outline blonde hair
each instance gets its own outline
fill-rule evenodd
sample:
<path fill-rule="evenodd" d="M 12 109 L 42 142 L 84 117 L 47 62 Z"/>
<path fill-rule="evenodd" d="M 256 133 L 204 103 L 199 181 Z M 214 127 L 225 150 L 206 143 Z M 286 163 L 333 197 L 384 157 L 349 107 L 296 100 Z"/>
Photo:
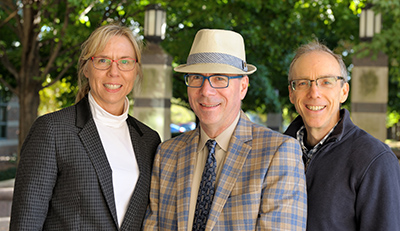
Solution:
<path fill-rule="evenodd" d="M 124 36 L 128 38 L 131 42 L 134 49 L 135 54 L 137 61 L 136 65 L 137 75 L 135 86 L 135 88 L 139 86 L 143 78 L 143 74 L 141 68 L 142 65 L 141 60 L 141 51 L 142 45 L 136 38 L 133 34 L 131 29 L 122 25 L 114 24 L 107 25 L 101 26 L 94 30 L 89 37 L 81 46 L 81 53 L 78 62 L 78 83 L 79 89 L 76 98 L 75 102 L 80 101 L 90 90 L 90 86 L 87 78 L 85 77 L 84 72 L 87 67 L 89 59 L 97 53 L 103 51 L 106 45 L 111 38 L 115 36 Z"/>

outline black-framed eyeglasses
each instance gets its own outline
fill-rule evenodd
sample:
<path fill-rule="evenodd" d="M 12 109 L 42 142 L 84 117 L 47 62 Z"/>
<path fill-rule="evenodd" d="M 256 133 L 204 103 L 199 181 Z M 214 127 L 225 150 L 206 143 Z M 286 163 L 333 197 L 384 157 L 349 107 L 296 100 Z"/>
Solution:
<path fill-rule="evenodd" d="M 218 74 L 207 76 L 206 76 L 199 74 L 185 74 L 184 76 L 186 85 L 189 87 L 195 88 L 199 88 L 203 86 L 205 80 L 209 81 L 211 87 L 217 89 L 227 88 L 229 85 L 229 80 L 231 79 L 242 78 L 243 76 L 244 75 L 230 76 Z"/>
<path fill-rule="evenodd" d="M 321 89 L 331 89 L 335 87 L 337 83 L 338 80 L 345 80 L 343 77 L 339 76 L 326 76 L 328 77 L 323 77 L 315 79 L 316 80 L 304 79 L 298 79 L 290 81 L 290 85 L 293 91 L 299 91 L 308 90 L 311 86 L 312 82 L 316 82 L 316 86 Z"/>
<path fill-rule="evenodd" d="M 99 57 L 91 57 L 90 60 L 92 60 L 92 61 L 94 68 L 101 70 L 106 70 L 110 68 L 113 62 L 116 62 L 119 69 L 119 70 L 124 71 L 130 71 L 134 69 L 135 68 L 136 60 L 132 58 L 124 58 L 116 60 L 110 59 L 111 58 Z"/>

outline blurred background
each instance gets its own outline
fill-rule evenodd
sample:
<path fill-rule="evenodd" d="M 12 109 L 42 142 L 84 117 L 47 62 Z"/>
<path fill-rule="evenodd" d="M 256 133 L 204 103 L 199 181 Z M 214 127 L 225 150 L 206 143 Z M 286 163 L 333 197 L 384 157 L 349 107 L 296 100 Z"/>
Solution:
<path fill-rule="evenodd" d="M 185 63 L 195 34 L 199 29 L 208 28 L 227 29 L 237 31 L 244 37 L 248 62 L 257 66 L 258 70 L 250 76 L 249 92 L 243 102 L 242 108 L 252 120 L 281 132 L 297 115 L 288 98 L 287 79 L 288 68 L 296 48 L 301 44 L 317 39 L 342 56 L 348 68 L 351 95 L 343 106 L 351 111 L 353 119 L 359 126 L 396 148 L 400 133 L 399 127 L 400 111 L 399 92 L 400 82 L 400 1 L 332 0 L 168 0 L 163 1 L 65 0 L 35 1 L 1 0 L 0 6 L 0 156 L 4 159 L 17 160 L 18 151 L 32 123 L 39 116 L 72 105 L 77 91 L 77 64 L 80 46 L 93 30 L 100 25 L 118 22 L 130 27 L 143 43 L 143 64 L 144 80 L 140 90 L 131 95 L 131 114 L 157 130 L 164 140 L 196 127 L 196 119 L 188 104 L 183 75 L 172 71 L 175 66 Z"/>
<path fill-rule="evenodd" d="M 250 76 L 249 91 L 241 107 L 253 121 L 282 132 L 297 115 L 288 97 L 288 67 L 298 45 L 317 39 L 342 56 L 348 68 L 350 87 L 350 97 L 343 106 L 349 110 L 355 123 L 379 139 L 389 144 L 398 156 L 400 148 L 400 69 L 400 1 L 396 0 L 211 0 L 62 0 L 1 0 L 0 5 L 0 226 L 0 230 L 8 230 L 9 214 L 11 205 L 13 181 L 17 164 L 19 150 L 34 120 L 39 116 L 74 104 L 77 87 L 77 64 L 81 44 L 97 26 L 112 23 L 121 23 L 131 28 L 143 44 L 142 67 L 145 81 L 129 96 L 131 104 L 130 114 L 157 130 L 163 141 L 196 128 L 196 118 L 189 106 L 183 75 L 173 72 L 173 68 L 186 62 L 195 33 L 202 28 L 227 29 L 239 32 L 245 40 L 247 62 L 256 65 L 258 70 Z"/>

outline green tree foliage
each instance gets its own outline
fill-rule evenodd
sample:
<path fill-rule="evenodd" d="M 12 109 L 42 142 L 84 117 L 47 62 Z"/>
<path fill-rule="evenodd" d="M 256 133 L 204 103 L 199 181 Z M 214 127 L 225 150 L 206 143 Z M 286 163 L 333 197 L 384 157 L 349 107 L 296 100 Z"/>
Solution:
<path fill-rule="evenodd" d="M 322 0 L 318 1 L 312 0 L 274 0 L 268 1 L 256 0 L 252 1 L 244 0 L 227 0 L 211 1 L 204 0 L 200 1 L 173 1 L 165 5 L 167 10 L 168 24 L 167 38 L 162 44 L 166 51 L 171 54 L 177 64 L 185 63 L 195 34 L 199 29 L 208 28 L 230 29 L 241 33 L 245 40 L 248 63 L 255 64 L 259 70 L 250 76 L 250 88 L 242 106 L 246 110 L 253 110 L 261 113 L 272 112 L 280 112 L 283 107 L 292 107 L 288 100 L 287 77 L 288 68 L 295 49 L 300 45 L 314 39 L 318 39 L 330 47 L 345 55 L 346 64 L 351 65 L 352 45 L 358 42 L 358 13 L 350 8 L 354 1 L 338 0 Z M 175 73 L 173 95 L 186 100 L 187 94 L 182 75 Z"/>
<path fill-rule="evenodd" d="M 115 22 L 121 22 L 134 28 L 140 25 L 134 18 L 143 18 L 143 8 L 149 3 L 145 1 L 107 1 L 101 0 L 97 1 L 87 0 L 42 0 L 38 1 L 18 0 L 2 0 L 0 4 L 0 55 L 1 62 L 0 69 L 0 83 L 19 98 L 20 111 L 19 128 L 19 145 L 21 145 L 37 115 L 38 108 L 40 101 L 39 91 L 50 86 L 64 78 L 76 84 L 76 65 L 81 44 L 98 25 Z M 73 91 L 65 91 L 71 100 Z M 64 106 L 70 104 L 71 101 L 65 102 Z"/>
<path fill-rule="evenodd" d="M 144 7 L 151 3 L 160 3 L 167 12 L 167 35 L 161 45 L 173 58 L 173 66 L 185 63 L 195 34 L 199 29 L 208 28 L 230 29 L 241 33 L 246 42 L 247 62 L 257 66 L 259 70 L 250 76 L 250 89 L 243 103 L 243 108 L 261 113 L 278 112 L 287 107 L 289 112 L 294 111 L 288 99 L 287 74 L 289 65 L 295 50 L 299 45 L 314 39 L 318 39 L 344 57 L 347 65 L 351 67 L 351 60 L 358 43 L 358 19 L 361 7 L 365 5 L 366 0 L 190 0 L 153 0 L 149 1 L 133 0 L 43 0 L 39 1 L 17 0 L 1 0 L 0 5 L 0 81 L 2 88 L 11 91 L 20 98 L 20 145 L 36 116 L 40 99 L 39 92 L 50 86 L 54 88 L 76 86 L 76 65 L 81 44 L 98 25 L 115 22 L 120 22 L 131 27 L 136 33 L 143 34 Z M 390 75 L 389 110 L 399 110 L 399 85 L 400 41 L 396 39 L 400 29 L 400 9 L 398 1 L 384 1 L 372 0 L 376 9 L 384 14 L 384 30 L 368 46 L 375 50 L 382 50 L 390 56 Z M 182 105 L 187 101 L 187 94 L 182 75 L 174 72 L 173 79 L 173 97 L 181 99 Z M 71 105 L 74 100 L 76 89 L 59 90 L 56 99 L 62 100 L 61 107 Z"/>

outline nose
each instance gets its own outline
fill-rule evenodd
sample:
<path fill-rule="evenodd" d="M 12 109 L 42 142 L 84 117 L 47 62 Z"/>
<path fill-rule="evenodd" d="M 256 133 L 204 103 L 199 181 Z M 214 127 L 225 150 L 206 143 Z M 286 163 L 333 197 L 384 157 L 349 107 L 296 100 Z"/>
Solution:
<path fill-rule="evenodd" d="M 114 76 L 119 75 L 119 71 L 118 64 L 117 62 L 112 62 L 110 67 L 109 72 L 111 75 L 112 76 Z"/>
<path fill-rule="evenodd" d="M 216 90 L 211 86 L 210 81 L 209 79 L 205 79 L 203 85 L 200 89 L 201 93 L 204 95 L 214 94 Z"/>
<path fill-rule="evenodd" d="M 310 83 L 311 85 L 308 91 L 308 95 L 313 98 L 318 98 L 320 96 L 319 91 L 320 90 L 318 86 L 317 87 L 317 82 L 315 81 L 313 81 Z"/>

